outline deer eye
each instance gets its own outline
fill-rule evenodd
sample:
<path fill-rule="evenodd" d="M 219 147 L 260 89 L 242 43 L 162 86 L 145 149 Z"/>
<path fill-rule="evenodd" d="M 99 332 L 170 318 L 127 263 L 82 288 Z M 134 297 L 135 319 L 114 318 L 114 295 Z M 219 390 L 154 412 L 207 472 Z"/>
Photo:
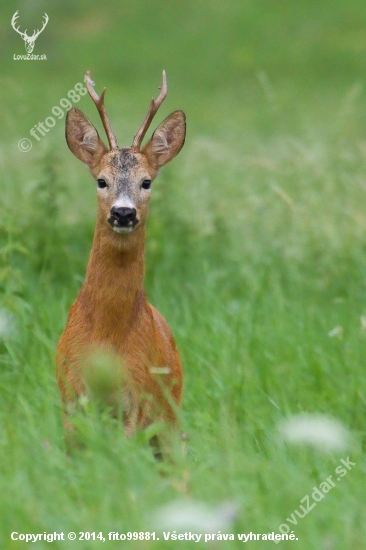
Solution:
<path fill-rule="evenodd" d="M 107 187 L 107 184 L 105 180 L 103 179 L 98 179 L 97 182 L 98 188 L 103 188 Z"/>
<path fill-rule="evenodd" d="M 151 180 L 146 179 L 146 180 L 143 181 L 141 187 L 144 189 L 150 189 L 151 185 Z"/>

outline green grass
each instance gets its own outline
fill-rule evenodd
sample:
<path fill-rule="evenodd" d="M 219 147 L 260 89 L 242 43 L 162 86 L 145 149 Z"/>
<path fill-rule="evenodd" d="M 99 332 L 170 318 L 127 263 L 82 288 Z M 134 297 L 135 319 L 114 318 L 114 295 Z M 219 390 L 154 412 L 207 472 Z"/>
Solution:
<path fill-rule="evenodd" d="M 155 511 L 174 500 L 188 498 L 217 508 L 228 500 L 237 507 L 237 516 L 227 533 L 273 532 L 298 508 L 303 497 L 314 491 L 348 455 L 356 465 L 303 520 L 293 527 L 298 541 L 278 544 L 278 548 L 360 550 L 366 547 L 365 516 L 365 359 L 366 331 L 361 319 L 366 313 L 366 109 L 364 48 L 366 31 L 366 7 L 357 0 L 342 4 L 331 2 L 211 1 L 107 3 L 82 1 L 24 4 L 10 2 L 0 8 L 5 38 L 1 53 L 3 131 L 0 143 L 2 178 L 0 229 L 0 307 L 13 314 L 14 332 L 0 340 L 0 488 L 0 548 L 18 549 L 30 546 L 10 540 L 10 533 L 77 532 L 148 531 Z M 65 147 L 63 119 L 28 153 L 20 153 L 16 143 L 38 122 L 43 121 L 90 68 L 98 90 L 107 85 L 106 104 L 121 145 L 129 145 L 166 68 L 170 90 L 158 121 L 178 107 L 187 112 L 187 143 L 178 158 L 161 173 L 154 187 L 148 224 L 146 289 L 150 300 L 168 320 L 177 341 L 186 374 L 181 426 L 189 436 L 187 457 L 182 457 L 177 444 L 175 465 L 162 477 L 142 434 L 127 441 L 118 425 L 92 407 L 77 419 L 85 449 L 66 455 L 61 406 L 54 373 L 54 350 L 69 308 L 82 282 L 93 235 L 96 202 L 93 180 Z M 341 421 L 353 435 L 350 449 L 330 453 L 282 444 L 278 437 L 278 422 L 299 412 L 321 413 Z M 13 61 L 12 55 L 25 53 L 23 43 L 10 27 L 10 18 L 18 8 L 27 27 L 36 26 L 45 9 L 51 21 L 36 43 L 35 53 L 47 53 L 48 62 Z M 196 543 L 166 542 L 160 532 L 160 542 L 55 542 L 52 548 L 176 548 L 180 546 L 232 549 L 243 542 Z M 100 128 L 92 102 L 85 95 L 77 105 Z M 270 542 L 247 542 L 248 548 L 268 549 Z M 182 495 L 182 478 L 189 476 L 189 496 Z M 50 548 L 50 543 L 37 541 L 31 548 Z M 339 326 L 338 336 L 328 335 Z"/>

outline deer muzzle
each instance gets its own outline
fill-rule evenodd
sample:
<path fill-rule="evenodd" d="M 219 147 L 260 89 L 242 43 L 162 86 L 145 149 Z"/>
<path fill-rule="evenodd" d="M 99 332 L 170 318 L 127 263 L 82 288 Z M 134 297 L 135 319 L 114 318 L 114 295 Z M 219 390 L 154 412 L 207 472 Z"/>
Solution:
<path fill-rule="evenodd" d="M 110 216 L 108 220 L 113 229 L 119 232 L 127 232 L 125 231 L 119 231 L 119 229 L 128 229 L 127 233 L 128 232 L 132 231 L 137 224 L 139 220 L 137 218 L 137 213 L 135 208 L 125 207 L 117 207 L 113 206 L 110 211 Z"/>

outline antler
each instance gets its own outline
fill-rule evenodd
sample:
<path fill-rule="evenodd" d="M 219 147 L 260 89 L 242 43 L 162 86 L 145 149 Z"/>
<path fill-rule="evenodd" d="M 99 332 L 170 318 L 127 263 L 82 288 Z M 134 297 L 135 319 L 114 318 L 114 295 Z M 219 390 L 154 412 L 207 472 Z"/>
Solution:
<path fill-rule="evenodd" d="M 15 26 L 17 20 L 19 16 L 19 10 L 17 10 L 13 16 L 12 21 L 11 19 L 11 24 L 14 30 L 20 34 L 24 40 L 26 36 L 27 38 L 26 30 L 23 34 L 19 29 L 20 28 Z"/>
<path fill-rule="evenodd" d="M 43 31 L 49 20 L 48 16 L 45 12 L 44 15 L 45 20 L 41 29 L 33 32 L 32 38 L 36 39 L 42 31 Z"/>
<path fill-rule="evenodd" d="M 134 137 L 131 149 L 138 153 L 143 139 L 153 119 L 161 104 L 165 98 L 167 94 L 167 83 L 166 74 L 163 70 L 162 77 L 162 83 L 159 89 L 161 90 L 159 95 L 157 99 L 152 98 L 149 110 L 140 128 Z"/>
<path fill-rule="evenodd" d="M 114 149 L 118 148 L 117 140 L 110 123 L 105 109 L 104 103 L 105 87 L 103 90 L 100 97 L 97 94 L 94 89 L 95 84 L 91 79 L 90 75 L 90 71 L 87 71 L 85 79 L 86 85 L 90 96 L 94 102 L 97 108 L 101 118 L 109 143 L 110 149 Z"/>

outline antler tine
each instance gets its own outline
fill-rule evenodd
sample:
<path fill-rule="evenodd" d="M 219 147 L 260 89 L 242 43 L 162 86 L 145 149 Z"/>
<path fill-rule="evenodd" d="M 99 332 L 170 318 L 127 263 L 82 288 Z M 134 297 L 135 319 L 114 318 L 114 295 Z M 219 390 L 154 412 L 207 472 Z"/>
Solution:
<path fill-rule="evenodd" d="M 19 17 L 19 10 L 17 10 L 14 14 L 12 18 L 11 23 L 15 31 L 19 29 L 16 29 L 15 24 L 17 20 Z"/>
<path fill-rule="evenodd" d="M 117 140 L 110 123 L 105 109 L 104 103 L 105 87 L 103 90 L 100 97 L 99 97 L 94 89 L 95 84 L 92 80 L 90 76 L 90 71 L 87 71 L 85 80 L 88 92 L 90 96 L 94 102 L 100 115 L 109 143 L 110 149 L 114 149 L 118 148 Z"/>
<path fill-rule="evenodd" d="M 44 20 L 41 30 L 38 30 L 38 29 L 34 31 L 33 36 L 34 36 L 38 37 L 41 32 L 43 31 L 47 24 L 49 20 L 48 16 L 45 12 L 43 16 Z"/>
<path fill-rule="evenodd" d="M 162 83 L 159 89 L 161 90 L 159 95 L 157 99 L 152 98 L 150 105 L 149 110 L 140 128 L 134 137 L 131 149 L 137 152 L 140 148 L 143 139 L 153 119 L 161 104 L 165 98 L 167 94 L 167 83 L 166 74 L 163 70 L 162 77 Z"/>
<path fill-rule="evenodd" d="M 17 27 L 15 26 L 18 18 L 19 18 L 19 10 L 17 10 L 13 16 L 11 23 L 14 30 L 19 33 L 22 37 L 26 36 L 26 30 L 24 33 L 19 30 L 19 26 Z"/>

